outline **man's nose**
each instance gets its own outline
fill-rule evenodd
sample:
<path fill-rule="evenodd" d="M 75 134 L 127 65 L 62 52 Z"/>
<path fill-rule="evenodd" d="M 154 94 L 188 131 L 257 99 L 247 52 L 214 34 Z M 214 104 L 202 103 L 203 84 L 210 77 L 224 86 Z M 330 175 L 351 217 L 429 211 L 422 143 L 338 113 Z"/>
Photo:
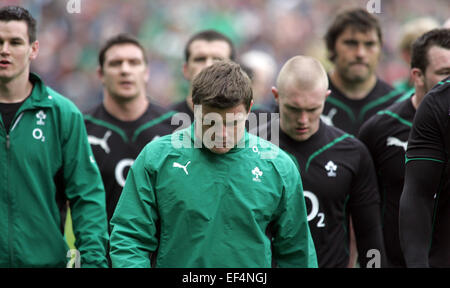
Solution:
<path fill-rule="evenodd" d="M 120 69 L 121 73 L 125 74 L 129 73 L 131 68 L 130 64 L 126 61 L 125 61 L 121 64 Z"/>
<path fill-rule="evenodd" d="M 367 55 L 367 49 L 364 44 L 358 44 L 356 51 L 356 53 L 357 57 L 361 59 L 366 57 L 365 56 Z"/>
<path fill-rule="evenodd" d="M 214 59 L 211 57 L 207 57 L 205 64 L 205 67 L 208 67 L 212 65 L 213 63 L 214 65 Z"/>
<path fill-rule="evenodd" d="M 308 121 L 308 116 L 306 112 L 300 112 L 298 113 L 297 122 L 300 124 L 306 124 Z"/>
<path fill-rule="evenodd" d="M 7 54 L 8 54 L 10 53 L 9 48 L 9 44 L 7 42 L 3 42 L 5 43 L 0 44 L 0 52 L 2 55 Z"/>

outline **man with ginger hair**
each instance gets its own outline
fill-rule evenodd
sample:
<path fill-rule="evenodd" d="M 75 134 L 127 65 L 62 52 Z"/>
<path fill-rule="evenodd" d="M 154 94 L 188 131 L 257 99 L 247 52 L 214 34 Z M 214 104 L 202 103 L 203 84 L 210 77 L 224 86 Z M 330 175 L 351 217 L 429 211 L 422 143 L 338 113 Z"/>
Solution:
<path fill-rule="evenodd" d="M 319 267 L 346 267 L 349 261 L 349 232 L 347 228 L 349 223 L 349 215 L 353 218 L 361 267 L 366 267 L 369 260 L 366 256 L 369 250 L 376 249 L 380 252 L 381 259 L 374 267 L 380 267 L 384 252 L 380 219 L 379 196 L 374 168 L 370 155 L 365 147 L 359 140 L 337 128 L 324 124 L 320 118 L 326 99 L 330 93 L 326 72 L 318 60 L 310 57 L 296 56 L 287 61 L 278 75 L 277 86 L 271 89 L 280 110 L 280 119 L 271 121 L 271 125 L 280 125 L 279 146 L 295 158 L 302 178 L 310 228 L 316 248 Z"/>

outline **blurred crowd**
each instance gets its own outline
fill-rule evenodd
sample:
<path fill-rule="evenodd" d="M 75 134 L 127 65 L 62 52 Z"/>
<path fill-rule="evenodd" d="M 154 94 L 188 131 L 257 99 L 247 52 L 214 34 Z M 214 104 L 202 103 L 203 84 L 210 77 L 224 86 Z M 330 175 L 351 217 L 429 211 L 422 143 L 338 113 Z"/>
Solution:
<path fill-rule="evenodd" d="M 184 45 L 191 35 L 200 30 L 213 28 L 229 36 L 235 42 L 239 56 L 250 50 L 266 52 L 273 57 L 277 72 L 288 58 L 300 54 L 314 56 L 320 59 L 327 68 L 331 67 L 327 60 L 323 37 L 329 24 L 340 9 L 355 7 L 367 7 L 368 0 L 233 0 L 221 1 L 187 0 L 79 0 L 80 13 L 69 13 L 67 9 L 68 2 L 76 0 L 1 0 L 0 5 L 20 5 L 26 7 L 38 21 L 38 39 L 40 43 L 40 53 L 37 60 L 33 61 L 31 69 L 43 77 L 48 85 L 69 98 L 83 111 L 92 107 L 102 100 L 101 85 L 96 74 L 98 52 L 105 39 L 120 32 L 128 32 L 137 36 L 148 50 L 150 62 L 150 81 L 148 90 L 150 98 L 164 106 L 183 100 L 187 93 L 188 83 L 183 78 L 182 70 Z M 407 22 L 419 17 L 430 16 L 442 24 L 450 15 L 450 7 L 448 0 L 430 0 L 426 1 L 408 0 L 379 0 L 381 10 L 378 14 L 383 30 L 384 41 L 382 58 L 379 66 L 378 75 L 390 84 L 406 77 L 409 66 L 402 61 L 399 49 L 402 27 Z"/>

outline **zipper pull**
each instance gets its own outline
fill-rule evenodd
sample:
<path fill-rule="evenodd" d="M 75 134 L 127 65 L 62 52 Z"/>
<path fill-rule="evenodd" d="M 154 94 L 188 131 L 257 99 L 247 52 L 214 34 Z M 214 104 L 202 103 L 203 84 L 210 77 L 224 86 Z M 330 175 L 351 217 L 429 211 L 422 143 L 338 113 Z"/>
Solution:
<path fill-rule="evenodd" d="M 8 133 L 6 136 L 6 149 L 9 150 L 10 146 L 10 136 Z"/>

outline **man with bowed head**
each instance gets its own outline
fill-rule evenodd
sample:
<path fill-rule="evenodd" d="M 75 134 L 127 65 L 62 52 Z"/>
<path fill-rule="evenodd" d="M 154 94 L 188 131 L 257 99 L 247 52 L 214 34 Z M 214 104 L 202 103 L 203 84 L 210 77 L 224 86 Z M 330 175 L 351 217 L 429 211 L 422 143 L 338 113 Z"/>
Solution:
<path fill-rule="evenodd" d="M 367 257 L 370 250 L 376 249 L 381 255 L 378 267 L 384 264 L 383 256 L 384 252 L 380 218 L 379 198 L 375 172 L 371 157 L 364 145 L 350 134 L 322 122 L 320 117 L 326 100 L 330 92 L 326 73 L 320 62 L 313 58 L 304 56 L 296 56 L 286 62 L 279 73 L 276 85 L 272 90 L 280 109 L 280 118 L 271 121 L 271 125 L 279 125 L 279 146 L 291 155 L 297 161 L 301 174 L 308 214 L 308 221 L 316 248 L 319 267 L 347 267 L 349 260 L 349 217 L 353 217 L 360 263 L 361 267 L 366 267 L 371 259 Z"/>
<path fill-rule="evenodd" d="M 193 81 L 192 98 L 193 104 L 201 107 L 194 109 L 195 121 L 190 127 L 153 141 L 144 148 L 131 168 L 115 213 L 111 221 L 112 232 L 110 253 L 113 267 L 255 267 L 270 267 L 274 264 L 279 267 L 317 267 L 315 250 L 307 222 L 301 179 L 296 166 L 288 155 L 277 147 L 262 139 L 246 132 L 245 121 L 253 103 L 251 81 L 238 64 L 228 61 L 221 61 L 202 70 Z"/>

